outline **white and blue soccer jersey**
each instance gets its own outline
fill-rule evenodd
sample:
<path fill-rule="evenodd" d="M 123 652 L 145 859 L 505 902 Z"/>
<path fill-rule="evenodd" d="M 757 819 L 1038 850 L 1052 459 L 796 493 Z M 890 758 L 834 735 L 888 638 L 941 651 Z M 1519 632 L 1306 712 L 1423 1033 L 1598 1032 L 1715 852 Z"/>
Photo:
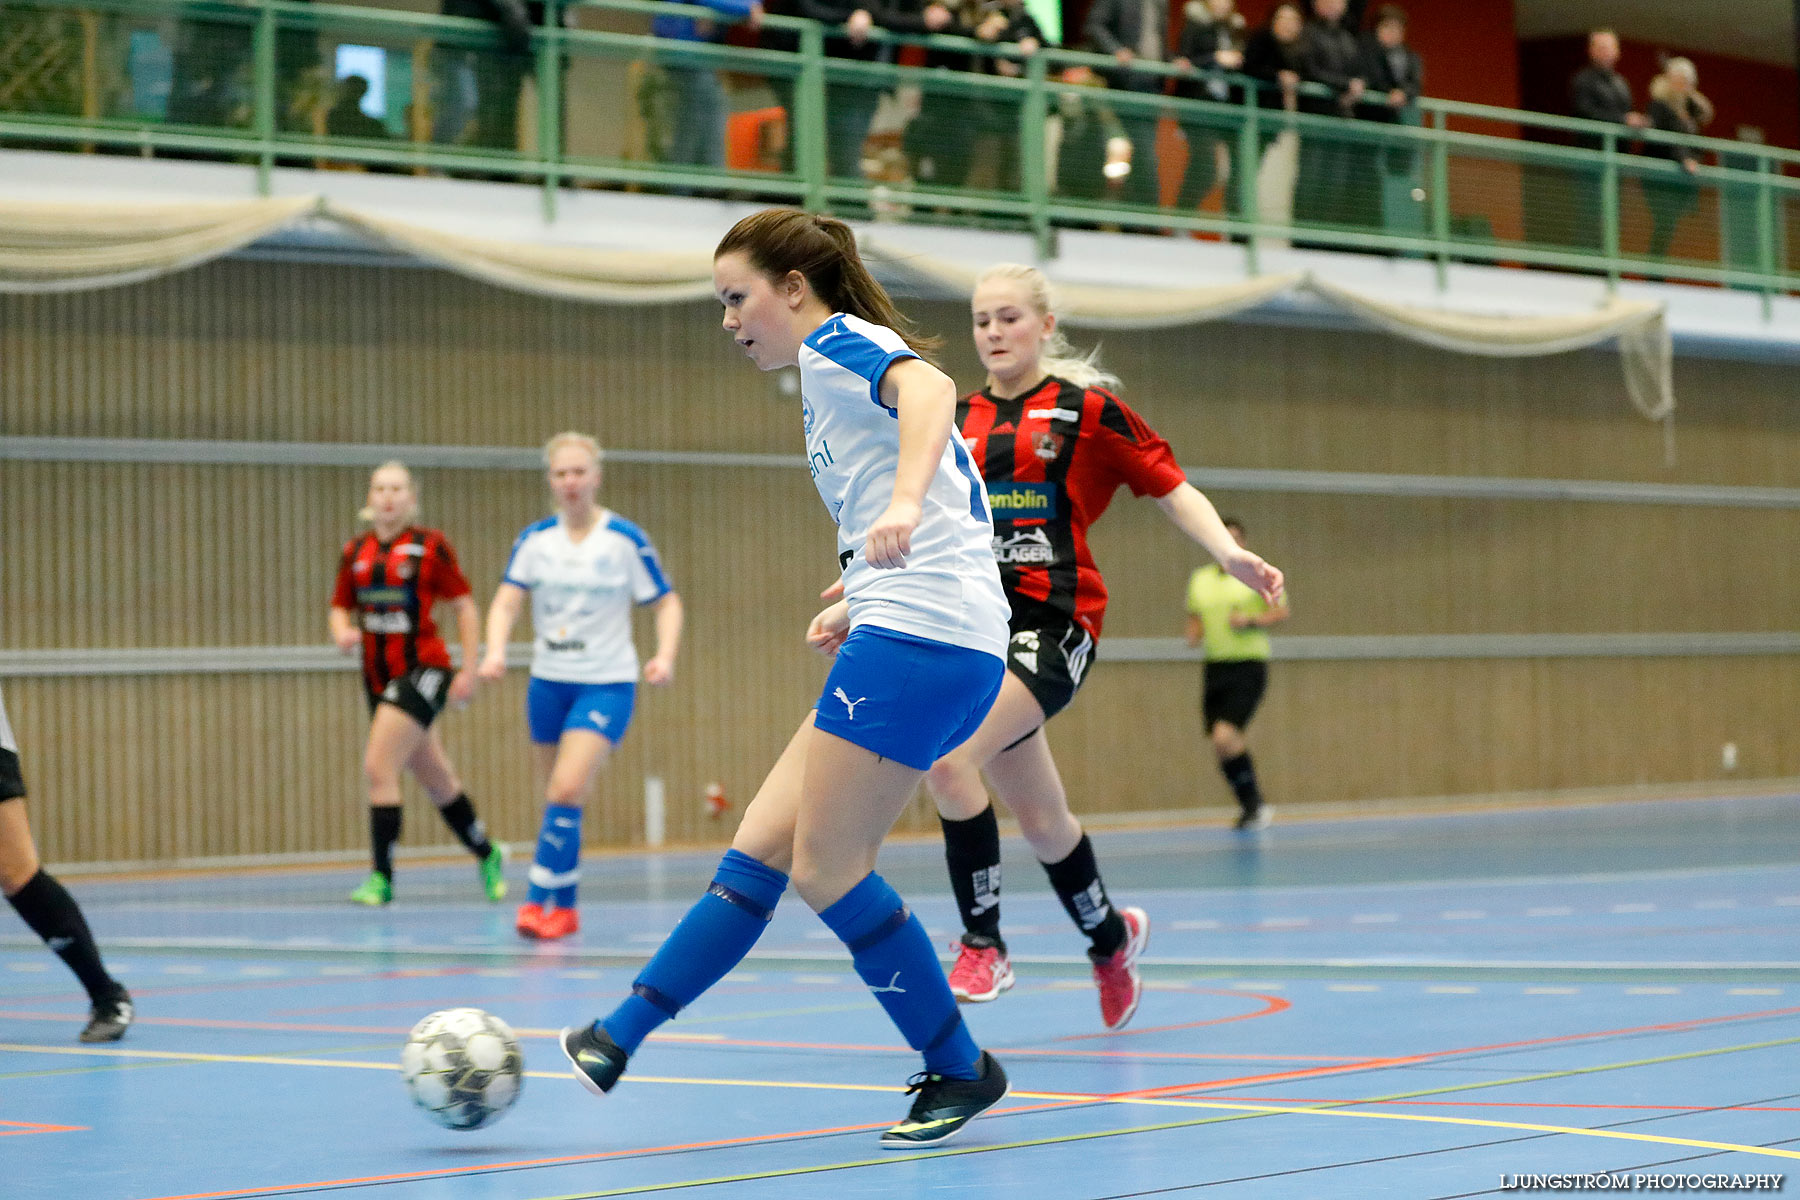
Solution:
<path fill-rule="evenodd" d="M 531 676 L 551 681 L 601 684 L 635 682 L 640 665 L 632 639 L 631 615 L 634 605 L 653 602 L 672 590 L 653 545 L 636 525 L 604 509 L 596 525 L 579 541 L 572 540 L 560 517 L 549 517 L 526 528 L 516 540 L 503 580 L 530 592 L 535 639 Z"/>
<path fill-rule="evenodd" d="M 862 556 L 869 530 L 892 501 L 898 463 L 899 415 L 880 401 L 880 379 L 893 362 L 916 356 L 895 331 L 840 312 L 807 337 L 799 354 L 806 448 L 812 477 L 838 528 L 839 559 L 853 628 L 865 624 L 1005 657 L 1010 613 L 993 555 L 991 513 L 984 484 L 960 435 L 952 428 L 935 476 L 928 488 L 904 569 L 875 569 Z"/>

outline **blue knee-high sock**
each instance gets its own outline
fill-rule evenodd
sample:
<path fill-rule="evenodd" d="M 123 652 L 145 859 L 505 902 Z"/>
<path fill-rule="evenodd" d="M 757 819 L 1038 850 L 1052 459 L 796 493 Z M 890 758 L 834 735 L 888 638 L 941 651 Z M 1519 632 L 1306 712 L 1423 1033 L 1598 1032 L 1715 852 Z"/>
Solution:
<path fill-rule="evenodd" d="M 574 908 L 576 903 L 581 837 L 582 809 L 578 807 L 550 804 L 545 809 L 533 864 L 529 872 L 528 902 L 543 905 L 548 899 L 557 907 Z"/>
<path fill-rule="evenodd" d="M 878 874 L 869 874 L 839 900 L 818 915 L 849 948 L 856 969 L 911 1046 L 924 1054 L 926 1070 L 951 1078 L 975 1079 L 980 1051 L 965 1026 L 927 933 L 898 895 Z"/>
<path fill-rule="evenodd" d="M 788 881 L 787 875 L 733 849 L 726 852 L 708 890 L 690 910 L 639 975 L 628 998 L 598 1023 L 618 1047 L 632 1054 L 651 1031 L 672 1018 L 736 966 L 760 938 Z"/>

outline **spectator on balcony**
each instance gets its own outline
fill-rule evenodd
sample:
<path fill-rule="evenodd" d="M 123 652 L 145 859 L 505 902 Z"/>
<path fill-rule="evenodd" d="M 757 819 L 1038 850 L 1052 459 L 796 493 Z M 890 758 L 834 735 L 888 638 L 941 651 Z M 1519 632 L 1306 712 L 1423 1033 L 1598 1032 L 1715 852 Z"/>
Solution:
<path fill-rule="evenodd" d="M 825 90 L 825 121 L 827 169 L 830 176 L 860 180 L 863 176 L 862 165 L 863 147 L 880 100 L 882 88 L 859 80 L 844 79 L 834 81 L 828 72 Z M 828 58 L 867 62 L 881 60 L 883 48 L 868 38 L 880 25 L 871 6 L 854 0 L 794 0 L 795 15 L 817 20 L 829 28 L 823 47 Z"/>
<path fill-rule="evenodd" d="M 977 159 L 990 161 L 993 168 L 992 186 L 1001 191 L 1017 191 L 1021 185 L 1019 174 L 1020 112 L 1019 104 L 995 99 L 979 104 L 975 116 L 984 138 Z M 1045 45 L 1044 32 L 1021 0 L 975 0 L 974 36 L 981 41 L 997 45 L 1016 45 L 1020 54 L 1027 59 Z M 976 56 L 973 68 L 979 72 L 1013 78 L 1023 77 L 1025 69 L 1021 58 Z"/>
<path fill-rule="evenodd" d="M 1573 76 L 1570 87 L 1571 113 L 1578 118 L 1636 130 L 1648 125 L 1646 116 L 1634 110 L 1631 86 L 1615 68 L 1621 53 L 1618 37 L 1611 29 L 1592 30 L 1588 39 L 1588 64 Z M 1574 245 L 1590 251 L 1604 251 L 1601 234 L 1602 168 L 1597 164 L 1571 167 L 1572 193 L 1571 199 L 1572 237 Z M 1573 144 L 1582 149 L 1601 151 L 1606 140 L 1600 132 L 1574 134 Z"/>
<path fill-rule="evenodd" d="M 728 104 L 718 70 L 699 63 L 673 62 L 664 67 L 673 100 L 672 129 L 666 162 L 723 169 L 725 162 L 725 141 Z M 721 21 L 674 15 L 658 15 L 652 20 L 652 35 L 670 40 L 711 43 L 723 40 L 731 23 L 742 23 L 753 32 L 759 30 L 765 12 L 760 0 L 698 0 L 731 20 Z"/>
<path fill-rule="evenodd" d="M 927 83 L 922 86 L 918 114 L 907 124 L 902 143 L 916 181 L 927 186 L 962 187 L 968 178 L 976 129 L 974 109 L 981 103 L 964 94 Z M 879 11 L 880 23 L 898 33 L 973 38 L 977 13 L 969 3 L 946 4 L 940 0 L 891 0 Z M 929 48 L 921 65 L 935 72 L 967 72 L 974 68 L 971 54 Z"/>
<path fill-rule="evenodd" d="M 228 23 L 211 16 L 180 21 L 171 58 L 171 85 L 166 117 L 171 123 L 215 127 L 249 127 L 254 120 L 253 24 L 240 22 Z M 275 37 L 275 128 L 312 134 L 310 99 L 317 95 L 308 87 L 309 79 L 320 75 L 317 34 L 312 29 L 277 26 Z"/>
<path fill-rule="evenodd" d="M 1646 127 L 1649 119 L 1634 110 L 1631 86 L 1615 68 L 1621 53 L 1617 34 L 1609 29 L 1598 29 L 1589 33 L 1588 46 L 1589 63 L 1571 79 L 1571 113 L 1578 118 L 1637 129 Z M 1604 139 L 1599 133 L 1577 135 L 1577 144 L 1592 149 L 1601 149 Z"/>
<path fill-rule="evenodd" d="M 1373 225 L 1367 143 L 1312 127 L 1302 131 L 1294 214 L 1297 224 Z M 1365 91 L 1362 51 L 1355 34 L 1345 26 L 1346 0 L 1314 0 L 1315 19 L 1307 25 L 1301 41 L 1301 81 L 1317 86 L 1299 98 L 1299 110 L 1318 116 L 1344 118 L 1352 116 Z"/>
<path fill-rule="evenodd" d="M 1699 152 L 1691 147 L 1652 140 L 1645 142 L 1645 153 L 1667 159 L 1680 169 L 1677 174 L 1645 174 L 1642 190 L 1653 221 L 1648 254 L 1658 258 L 1667 256 L 1679 220 L 1698 205 L 1698 186 L 1694 178 L 1700 165 Z M 1686 57 L 1671 57 L 1650 86 L 1649 127 L 1664 132 L 1696 136 L 1714 117 L 1712 102 L 1697 90 L 1697 69 Z"/>
<path fill-rule="evenodd" d="M 436 142 L 510 151 L 518 150 L 517 120 L 519 100 L 525 76 L 531 70 L 530 38 L 533 25 L 541 24 L 545 13 L 540 0 L 441 0 L 441 15 L 489 22 L 499 27 L 501 46 L 475 49 L 445 43 L 434 47 L 433 61 L 436 72 L 432 137 Z"/>
<path fill-rule="evenodd" d="M 1298 3 L 1286 2 L 1276 6 L 1267 24 L 1251 33 L 1246 39 L 1243 72 L 1265 86 L 1258 90 L 1258 104 L 1262 107 L 1296 110 L 1303 58 L 1304 15 Z M 1274 136 L 1273 128 L 1264 131 L 1265 140 Z"/>
<path fill-rule="evenodd" d="M 1165 35 L 1168 25 L 1168 0 L 1095 0 L 1087 15 L 1083 34 L 1095 52 L 1113 55 L 1120 67 L 1107 73 L 1107 81 L 1113 89 L 1143 94 L 1161 94 L 1165 76 L 1132 67 L 1141 63 L 1160 63 L 1166 58 Z M 1159 115 L 1153 108 L 1120 104 L 1115 112 L 1133 148 L 1121 199 L 1126 203 L 1153 206 L 1159 202 L 1158 166 L 1155 144 Z"/>
<path fill-rule="evenodd" d="M 1107 89 L 1106 81 L 1088 66 L 1071 65 L 1058 72 L 1057 81 L 1085 91 L 1061 90 L 1054 94 L 1054 106 L 1050 118 L 1054 128 L 1049 138 L 1048 157 L 1053 164 L 1056 195 L 1077 201 L 1100 202 L 1107 198 L 1111 182 L 1108 172 L 1109 146 L 1121 143 L 1128 146 L 1124 128 L 1103 98 Z"/>
<path fill-rule="evenodd" d="M 1228 76 L 1245 70 L 1246 23 L 1233 0 L 1188 0 L 1183 9 L 1183 25 L 1173 66 L 1193 74 L 1176 82 L 1175 95 L 1188 99 L 1237 104 L 1242 102 L 1242 88 L 1231 83 Z M 1237 214 L 1236 189 L 1231 186 L 1231 150 L 1234 143 L 1228 123 L 1189 116 L 1181 122 L 1190 155 L 1177 200 L 1177 209 L 1191 212 L 1222 178 L 1225 182 L 1224 208 L 1228 215 Z"/>
<path fill-rule="evenodd" d="M 1361 107 L 1358 115 L 1373 121 L 1394 124 L 1401 123 L 1419 98 L 1422 86 L 1423 65 L 1421 57 L 1406 43 L 1408 14 L 1400 5 L 1389 3 L 1377 10 L 1375 28 L 1362 39 L 1365 78 L 1370 101 Z M 1383 165 L 1388 174 L 1404 175 L 1412 173 L 1415 156 L 1410 144 L 1394 140 L 1384 152 Z"/>
<path fill-rule="evenodd" d="M 1298 2 L 1283 2 L 1274 9 L 1267 24 L 1253 32 L 1245 43 L 1244 73 L 1255 81 L 1258 107 L 1296 112 L 1303 57 L 1305 18 Z M 1269 117 L 1260 121 L 1256 189 L 1256 220 L 1263 225 L 1288 226 L 1292 221 L 1299 138 L 1291 120 Z"/>
<path fill-rule="evenodd" d="M 382 121 L 364 112 L 361 107 L 371 85 L 364 76 L 351 74 L 338 81 L 335 98 L 325 117 L 326 133 L 331 136 L 370 139 L 387 139 L 391 133 Z"/>

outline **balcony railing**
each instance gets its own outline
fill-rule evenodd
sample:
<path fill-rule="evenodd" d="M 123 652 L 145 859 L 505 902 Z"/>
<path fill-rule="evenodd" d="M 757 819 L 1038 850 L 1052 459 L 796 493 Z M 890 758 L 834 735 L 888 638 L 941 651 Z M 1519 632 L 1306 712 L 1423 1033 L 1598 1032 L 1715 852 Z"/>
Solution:
<path fill-rule="evenodd" d="M 255 164 L 265 185 L 277 164 L 520 180 L 539 186 L 550 219 L 562 188 L 591 186 L 780 200 L 877 219 L 913 219 L 1029 230 L 1047 247 L 1059 228 L 1105 228 L 1209 236 L 1241 242 L 1251 271 L 1271 241 L 1435 260 L 1518 264 L 1723 285 L 1775 294 L 1800 290 L 1800 152 L 1669 134 L 1429 98 L 1377 120 L 1288 111 L 1277 91 L 1220 75 L 1227 99 L 1193 99 L 1093 85 L 1118 65 L 1105 55 L 873 32 L 885 62 L 827 56 L 828 30 L 809 20 L 766 17 L 760 46 L 662 39 L 648 33 L 652 15 L 720 19 L 710 10 L 644 0 L 551 0 L 544 23 L 517 45 L 488 23 L 364 7 L 273 0 L 11 0 L 0 7 L 0 145 L 229 160 Z M 904 64 L 922 54 L 965 54 L 1008 65 L 984 73 Z M 1133 69 L 1190 83 L 1202 77 L 1155 63 Z M 701 121 L 714 88 L 729 132 Z M 342 78 L 353 74 L 371 85 L 361 105 Z M 1673 160 L 1679 147 L 1699 157 L 1691 172 Z M 1357 117 L 1383 115 L 1380 104 L 1361 105 Z"/>

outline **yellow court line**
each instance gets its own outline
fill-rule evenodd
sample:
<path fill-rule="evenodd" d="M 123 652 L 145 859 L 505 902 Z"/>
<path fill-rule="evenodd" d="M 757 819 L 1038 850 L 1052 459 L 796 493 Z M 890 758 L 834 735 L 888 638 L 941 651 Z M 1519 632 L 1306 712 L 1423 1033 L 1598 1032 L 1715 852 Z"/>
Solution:
<path fill-rule="evenodd" d="M 1119 1095 L 1014 1091 L 1016 1097 L 1074 1104 L 1099 1103 L 1193 1109 L 1248 1115 L 1313 1115 L 1501 1129 L 1593 1137 L 1734 1152 L 1800 1161 L 1800 1151 L 1610 1130 L 1430 1114 L 1367 1112 L 1341 1103 L 1335 1106 L 1273 1105 Z M 262 1065 L 336 1067 L 369 1070 L 398 1071 L 398 1064 L 349 1060 L 144 1050 L 115 1047 L 101 1048 L 55 1047 L 0 1043 L 0 1051 Z M 795 1081 L 633 1076 L 634 1083 L 894 1093 L 901 1089 L 895 1086 Z M 1431 1089 L 1432 1093 L 1493 1087 L 1792 1044 L 1800 1038 L 1723 1048 L 1440 1089 Z M 978 1149 L 993 1150 L 1124 1135 L 1148 1130 L 1117 1130 Z M 535 1078 L 571 1079 L 566 1072 L 531 1071 L 524 1074 Z M 1373 1105 L 1406 1097 L 1396 1096 L 1356 1102 Z M 1178 1128 L 1187 1123 L 1148 1128 Z"/>

